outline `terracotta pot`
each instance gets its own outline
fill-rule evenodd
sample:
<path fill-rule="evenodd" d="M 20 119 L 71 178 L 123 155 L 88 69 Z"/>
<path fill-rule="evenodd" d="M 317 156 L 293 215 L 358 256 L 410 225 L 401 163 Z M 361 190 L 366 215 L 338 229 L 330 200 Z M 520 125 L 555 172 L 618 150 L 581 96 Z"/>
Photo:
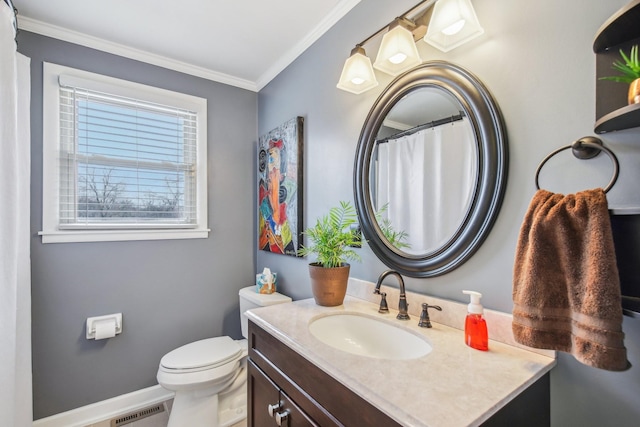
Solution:
<path fill-rule="evenodd" d="M 640 77 L 632 82 L 631 83 L 629 87 L 628 98 L 628 103 L 631 104 L 636 104 L 640 103 Z"/>
<path fill-rule="evenodd" d="M 309 266 L 313 296 L 317 304 L 323 306 L 337 306 L 343 304 L 344 298 L 346 294 L 350 265 L 344 263 L 342 267 L 326 268 L 317 263 L 311 263 Z"/>

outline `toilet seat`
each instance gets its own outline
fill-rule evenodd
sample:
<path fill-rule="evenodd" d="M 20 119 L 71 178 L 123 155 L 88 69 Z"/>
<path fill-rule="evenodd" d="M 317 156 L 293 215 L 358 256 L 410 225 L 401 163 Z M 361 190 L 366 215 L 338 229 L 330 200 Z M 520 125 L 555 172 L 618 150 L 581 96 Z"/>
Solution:
<path fill-rule="evenodd" d="M 243 362 L 242 358 L 246 356 L 247 352 L 243 345 L 243 341 L 235 341 L 227 336 L 196 341 L 178 348 L 165 355 L 161 360 L 156 378 L 159 384 L 172 391 L 182 390 L 210 388 L 210 391 L 216 393 L 223 389 L 237 377 Z"/>
<path fill-rule="evenodd" d="M 240 358 L 242 354 L 242 346 L 236 341 L 227 336 L 206 339 L 190 343 L 176 349 L 166 354 L 160 361 L 160 369 L 166 372 L 177 373 L 183 373 L 203 371 L 223 366 Z"/>

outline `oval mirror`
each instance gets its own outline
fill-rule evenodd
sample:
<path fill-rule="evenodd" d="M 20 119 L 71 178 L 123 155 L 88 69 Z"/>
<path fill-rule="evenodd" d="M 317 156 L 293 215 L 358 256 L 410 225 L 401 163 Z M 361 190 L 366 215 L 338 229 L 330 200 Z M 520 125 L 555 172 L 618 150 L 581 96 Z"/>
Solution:
<path fill-rule="evenodd" d="M 469 258 L 485 239 L 495 220 L 503 197 L 507 170 L 507 141 L 499 109 L 489 93 L 480 81 L 466 70 L 446 62 L 436 61 L 426 63 L 400 76 L 389 85 L 374 104 L 362 129 L 355 158 L 354 179 L 356 205 L 363 233 L 374 253 L 388 266 L 408 276 L 429 277 L 443 274 L 457 267 Z"/>

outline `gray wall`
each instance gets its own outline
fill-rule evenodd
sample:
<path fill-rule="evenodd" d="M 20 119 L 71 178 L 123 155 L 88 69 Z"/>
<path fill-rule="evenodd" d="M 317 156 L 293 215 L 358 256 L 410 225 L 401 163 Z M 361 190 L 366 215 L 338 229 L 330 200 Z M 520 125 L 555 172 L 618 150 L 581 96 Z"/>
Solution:
<path fill-rule="evenodd" d="M 512 310 L 511 283 L 514 252 L 520 224 L 535 190 L 534 175 L 539 162 L 551 151 L 585 135 L 592 135 L 595 112 L 595 57 L 592 51 L 592 41 L 598 29 L 610 15 L 626 4 L 628 0 L 540 0 L 474 0 L 473 5 L 486 32 L 483 36 L 446 54 L 439 52 L 423 42 L 418 43 L 422 58 L 448 60 L 470 70 L 485 83 L 501 107 L 508 130 L 510 155 L 508 187 L 500 214 L 490 235 L 478 252 L 465 265 L 450 273 L 433 279 L 407 279 L 410 290 L 464 302 L 461 289 L 474 289 L 483 293 L 486 307 L 508 312 Z M 296 115 L 305 116 L 305 223 L 309 224 L 341 200 L 353 200 L 352 176 L 354 156 L 360 130 L 370 108 L 391 78 L 378 73 L 380 87 L 358 96 L 335 89 L 344 61 L 353 47 L 413 5 L 416 0 L 364 0 L 258 94 L 259 135 Z M 640 320 L 625 318 L 626 345 L 633 368 L 625 373 L 612 373 L 583 366 L 566 355 L 559 355 L 558 365 L 552 372 L 552 419 L 555 426 L 637 425 L 640 415 Z M 572 192 L 607 184 L 612 168 L 606 155 L 588 162 L 580 162 L 569 156 L 564 161 L 548 163 L 539 180 L 543 187 L 555 192 Z M 611 206 L 631 205 L 640 206 L 640 193 L 637 188 L 640 177 L 640 130 L 631 130 L 603 136 L 605 143 L 617 153 L 621 164 L 620 179 L 608 196 Z M 257 251 L 257 271 L 266 266 L 277 272 L 280 290 L 296 298 L 311 297 L 306 260 Z M 372 281 L 386 268 L 366 246 L 361 251 L 363 263 L 352 263 L 351 276 Z M 375 57 L 378 41 L 364 46 L 371 58 Z"/>
<path fill-rule="evenodd" d="M 253 283 L 254 258 L 253 245 L 253 185 L 252 162 L 257 132 L 257 93 L 239 89 L 22 31 L 18 36 L 19 51 L 32 58 L 32 131 L 31 218 L 34 415 L 37 419 L 154 385 L 159 359 L 171 349 L 195 340 L 224 334 L 240 338 L 237 290 Z M 128 242 L 42 244 L 37 234 L 42 225 L 42 60 L 203 97 L 208 100 L 208 197 L 210 236 L 206 239 Z M 87 317 L 122 311 L 124 332 L 111 340 L 86 341 L 84 323 Z"/>

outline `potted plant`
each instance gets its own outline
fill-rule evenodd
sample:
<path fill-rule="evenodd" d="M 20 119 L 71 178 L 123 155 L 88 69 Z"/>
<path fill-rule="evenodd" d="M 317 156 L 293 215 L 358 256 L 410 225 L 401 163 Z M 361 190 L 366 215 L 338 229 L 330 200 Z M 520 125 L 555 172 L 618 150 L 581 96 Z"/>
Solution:
<path fill-rule="evenodd" d="M 304 232 L 310 242 L 308 246 L 302 246 L 298 253 L 302 256 L 315 255 L 317 260 L 309 264 L 309 268 L 314 299 L 318 305 L 327 306 L 342 305 L 346 292 L 350 266 L 347 261 L 360 261 L 360 256 L 353 250 L 352 246 L 359 245 L 360 241 L 357 230 L 351 227 L 357 222 L 356 210 L 349 202 L 340 201 L 340 206 L 331 208 L 329 213 L 319 218 L 314 226 L 307 228 Z"/>
<path fill-rule="evenodd" d="M 625 83 L 629 84 L 628 101 L 629 104 L 640 103 L 640 62 L 638 52 L 638 45 L 634 45 L 631 49 L 628 57 L 622 49 L 620 51 L 621 60 L 614 61 L 612 68 L 622 73 L 622 75 L 602 77 L 601 80 L 608 80 Z"/>

